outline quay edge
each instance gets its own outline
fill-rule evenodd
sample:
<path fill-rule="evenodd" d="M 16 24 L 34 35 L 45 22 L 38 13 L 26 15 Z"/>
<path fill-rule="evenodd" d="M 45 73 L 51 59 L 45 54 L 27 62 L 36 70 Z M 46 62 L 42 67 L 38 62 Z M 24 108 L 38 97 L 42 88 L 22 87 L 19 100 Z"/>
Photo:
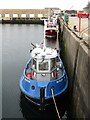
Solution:
<path fill-rule="evenodd" d="M 21 19 L 17 19 L 7 20 L 3 20 L 3 18 L 0 22 L 0 23 L 5 24 L 39 24 L 44 25 L 44 21 L 39 19 L 25 19 L 27 20 Z"/>
<path fill-rule="evenodd" d="M 60 32 L 60 36 L 62 36 L 60 40 L 61 46 L 61 54 L 67 74 L 68 74 L 69 82 L 69 92 L 70 102 L 71 104 L 69 110 L 70 108 L 70 117 L 73 118 L 79 119 L 82 118 L 90 118 L 90 112 L 89 103 L 90 99 L 89 97 L 90 75 L 89 73 L 90 69 L 90 49 L 89 45 L 86 45 L 84 40 L 82 40 L 69 29 L 68 26 L 67 27 L 61 19 L 60 19 L 59 23 L 61 34 Z"/>

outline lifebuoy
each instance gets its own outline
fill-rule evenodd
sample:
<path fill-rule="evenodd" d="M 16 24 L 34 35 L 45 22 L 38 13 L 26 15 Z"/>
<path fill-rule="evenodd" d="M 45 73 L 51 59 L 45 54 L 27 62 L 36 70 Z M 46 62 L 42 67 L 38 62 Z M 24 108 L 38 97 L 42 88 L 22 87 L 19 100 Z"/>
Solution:
<path fill-rule="evenodd" d="M 26 76 L 29 78 L 31 78 L 33 76 L 29 73 L 28 72 Z"/>

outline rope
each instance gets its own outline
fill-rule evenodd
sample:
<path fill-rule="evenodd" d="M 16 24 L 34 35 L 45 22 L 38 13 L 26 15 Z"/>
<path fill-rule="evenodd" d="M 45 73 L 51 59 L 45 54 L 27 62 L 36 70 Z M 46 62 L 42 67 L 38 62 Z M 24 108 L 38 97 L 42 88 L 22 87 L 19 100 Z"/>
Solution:
<path fill-rule="evenodd" d="M 52 95 L 54 103 L 56 110 L 59 120 L 61 120 L 59 112 L 55 101 L 54 94 L 54 90 L 55 89 L 51 88 Z"/>

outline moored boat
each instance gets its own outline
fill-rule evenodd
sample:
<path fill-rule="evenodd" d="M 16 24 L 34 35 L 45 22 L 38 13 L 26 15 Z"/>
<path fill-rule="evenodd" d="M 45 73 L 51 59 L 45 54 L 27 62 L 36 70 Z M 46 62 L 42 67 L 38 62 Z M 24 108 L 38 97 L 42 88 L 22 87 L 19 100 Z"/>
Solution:
<path fill-rule="evenodd" d="M 45 36 L 48 38 L 56 38 L 57 36 L 57 34 L 58 26 L 56 22 L 52 20 L 53 21 L 48 21 L 45 25 Z"/>
<path fill-rule="evenodd" d="M 33 103 L 38 106 L 42 108 L 48 105 L 51 103 L 52 97 L 52 89 L 54 93 L 55 98 L 61 95 L 67 90 L 68 84 L 68 80 L 66 72 L 62 61 L 59 54 L 58 50 L 56 48 L 54 49 L 47 47 L 43 44 L 40 45 L 34 45 L 34 48 L 30 51 L 31 57 L 30 55 L 30 60 L 28 61 L 26 65 L 22 76 L 20 80 L 20 88 L 22 92 L 23 94 L 24 92 L 25 97 L 31 101 Z"/>

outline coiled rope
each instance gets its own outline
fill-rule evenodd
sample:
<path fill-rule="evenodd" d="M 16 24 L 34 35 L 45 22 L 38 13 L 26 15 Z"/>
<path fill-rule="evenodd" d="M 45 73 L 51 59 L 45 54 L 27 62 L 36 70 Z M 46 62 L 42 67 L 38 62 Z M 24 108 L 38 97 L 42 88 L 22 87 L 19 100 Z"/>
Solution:
<path fill-rule="evenodd" d="M 55 101 L 54 94 L 54 90 L 55 89 L 51 88 L 52 95 L 55 107 L 59 120 L 61 120 L 59 112 Z"/>

